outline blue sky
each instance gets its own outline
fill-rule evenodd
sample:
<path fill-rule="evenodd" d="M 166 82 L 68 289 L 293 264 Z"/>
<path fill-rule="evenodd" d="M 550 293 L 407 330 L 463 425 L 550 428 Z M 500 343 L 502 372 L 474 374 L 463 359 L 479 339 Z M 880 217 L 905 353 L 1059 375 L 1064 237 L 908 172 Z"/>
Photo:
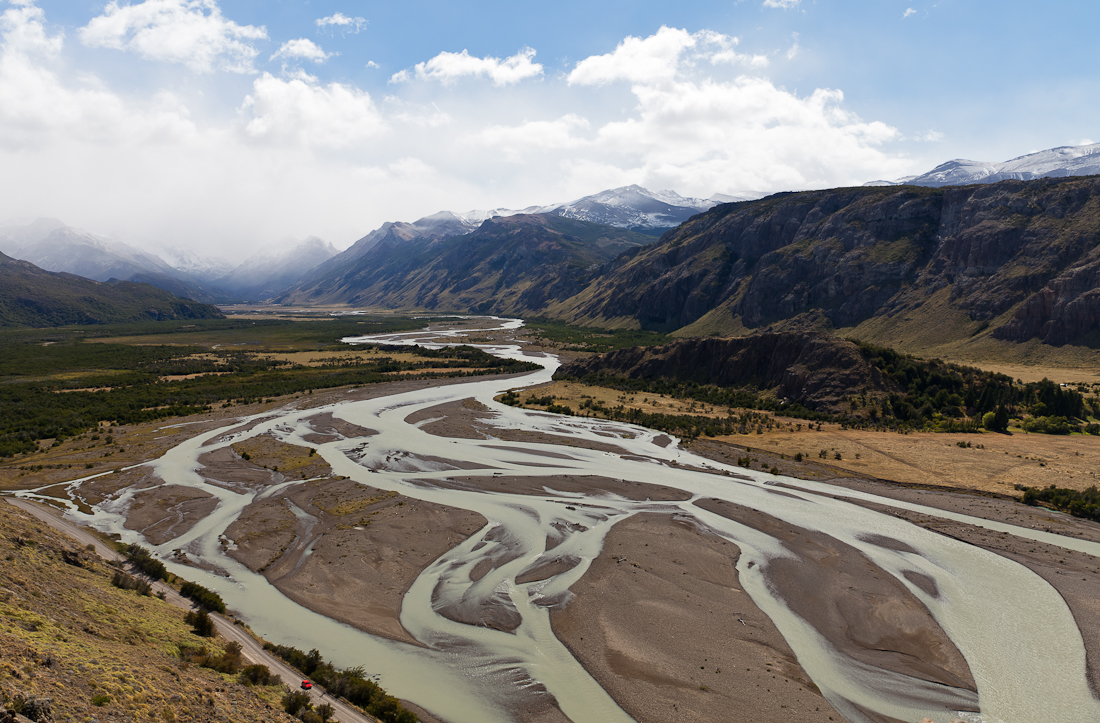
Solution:
<path fill-rule="evenodd" d="M 138 0 L 111 2 L 0 0 L 0 221 L 47 215 L 142 246 L 183 246 L 236 258 L 284 236 L 319 235 L 342 247 L 386 220 L 412 220 L 438 210 L 525 206 L 563 201 L 629 182 L 692 196 L 832 187 L 921 172 L 952 158 L 999 161 L 1037 150 L 1100 140 L 1097 124 L 1100 77 L 1087 31 L 1100 21 L 1100 3 L 973 0 L 734 0 L 680 4 L 621 0 L 605 2 L 359 2 L 268 0 Z"/>

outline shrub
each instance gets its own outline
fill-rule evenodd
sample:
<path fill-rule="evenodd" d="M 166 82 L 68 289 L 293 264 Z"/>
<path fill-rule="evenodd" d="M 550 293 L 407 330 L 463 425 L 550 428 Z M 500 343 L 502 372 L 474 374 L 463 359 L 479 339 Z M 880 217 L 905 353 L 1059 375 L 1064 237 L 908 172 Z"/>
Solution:
<path fill-rule="evenodd" d="M 1023 425 L 1023 429 L 1028 432 L 1044 434 L 1061 435 L 1069 434 L 1080 429 L 1077 425 L 1071 424 L 1067 418 L 1058 416 L 1047 416 L 1043 417 L 1033 417 L 1024 421 Z"/>
<path fill-rule="evenodd" d="M 204 637 L 213 637 L 215 632 L 215 628 L 213 620 L 205 609 L 201 609 L 188 612 L 185 618 L 185 622 L 192 625 L 195 634 Z"/>
<path fill-rule="evenodd" d="M 218 594 L 194 582 L 187 581 L 182 584 L 180 589 L 181 595 L 190 598 L 204 608 L 213 612 L 224 613 L 226 609 L 224 602 Z"/>
<path fill-rule="evenodd" d="M 151 552 L 137 544 L 133 543 L 126 546 L 123 551 L 127 558 L 134 567 L 153 580 L 168 580 L 168 573 L 163 563 L 154 557 Z"/>
<path fill-rule="evenodd" d="M 260 664 L 253 664 L 242 669 L 240 673 L 240 678 L 241 682 L 247 685 L 271 685 L 277 683 L 279 680 L 278 676 L 274 675 L 266 665 Z"/>
<path fill-rule="evenodd" d="M 293 691 L 286 694 L 281 701 L 285 712 L 292 716 L 298 716 L 301 711 L 305 710 L 309 710 L 312 706 L 309 695 L 302 691 Z"/>
<path fill-rule="evenodd" d="M 184 643 L 180 643 L 180 658 L 187 662 L 225 674 L 235 674 L 241 669 L 241 645 L 236 642 L 229 642 L 221 655 L 213 655 L 206 646 L 198 647 L 191 646 Z"/>
<path fill-rule="evenodd" d="M 125 590 L 136 590 L 140 595 L 150 596 L 152 587 L 149 582 L 132 576 L 122 571 L 116 571 L 112 578 L 112 584 L 116 587 Z"/>

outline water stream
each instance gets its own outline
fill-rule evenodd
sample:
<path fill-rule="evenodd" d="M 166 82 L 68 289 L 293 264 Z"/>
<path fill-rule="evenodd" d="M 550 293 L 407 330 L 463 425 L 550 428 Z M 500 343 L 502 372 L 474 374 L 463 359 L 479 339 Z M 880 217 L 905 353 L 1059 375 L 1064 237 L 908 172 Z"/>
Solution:
<path fill-rule="evenodd" d="M 738 570 L 742 586 L 779 629 L 818 688 L 850 722 L 867 720 L 861 709 L 913 723 L 927 716 L 946 723 L 961 710 L 981 708 L 972 721 L 1100 721 L 1100 703 L 1089 692 L 1082 638 L 1062 597 L 1036 574 L 1013 561 L 856 504 L 869 501 L 981 526 L 1100 557 L 1100 545 L 821 484 L 757 473 L 695 457 L 652 430 L 608 421 L 534 413 L 492 401 L 506 390 L 547 382 L 558 364 L 554 357 L 527 353 L 517 344 L 483 347 L 501 357 L 530 359 L 544 368 L 521 378 L 487 379 L 302 410 L 288 406 L 199 434 L 148 464 L 164 484 L 194 487 L 217 497 L 218 508 L 185 533 L 154 548 L 172 571 L 217 591 L 262 637 L 304 649 L 317 648 L 339 666 L 365 666 L 391 692 L 455 723 L 515 721 L 516 700 L 528 686 L 543 685 L 575 723 L 632 721 L 552 634 L 547 603 L 561 600 L 600 552 L 605 535 L 618 522 L 640 512 L 660 512 L 690 517 L 741 548 Z M 230 489 L 207 482 L 200 473 L 199 456 L 260 434 L 271 434 L 288 443 L 314 448 L 339 476 L 422 500 L 479 513 L 489 524 L 427 566 L 403 598 L 400 623 L 425 648 L 378 638 L 326 618 L 289 600 L 263 578 L 225 554 L 222 534 L 259 497 L 278 496 L 299 479 L 258 490 Z M 692 504 L 701 497 L 726 500 L 851 545 L 903 584 L 922 602 L 965 657 L 978 686 L 978 695 L 867 665 L 844 654 L 789 608 L 767 581 L 768 561 L 793 555 L 779 539 Z M 561 435 L 620 448 L 621 453 L 495 438 L 450 440 L 431 435 L 405 419 L 422 410 L 471 397 L 488 407 L 487 422 L 496 428 Z M 642 501 L 555 491 L 553 477 L 589 475 L 676 487 L 692 496 L 688 501 Z M 72 505 L 68 516 L 131 541 L 148 542 L 122 524 L 133 493 L 125 491 L 96 506 Z M 439 609 L 487 602 L 512 608 L 521 620 L 514 633 L 460 623 L 439 614 Z M 434 486 L 432 481 L 471 479 L 497 474 L 545 478 L 544 495 L 516 494 Z M 324 443 L 306 442 L 310 418 L 326 413 L 379 434 Z M 542 581 L 520 584 L 515 578 L 541 560 L 569 556 L 582 561 L 576 566 Z M 361 337 L 347 341 L 442 345 L 461 330 Z M 171 562 L 177 548 L 222 575 Z M 509 559 L 474 582 L 470 572 L 483 560 Z M 910 581 L 907 572 L 933 579 L 939 594 L 934 597 Z M 905 543 L 906 553 L 868 542 L 877 534 Z M 455 459 L 470 469 L 441 469 L 438 458 Z M 778 479 L 788 485 L 780 496 L 769 486 Z M 500 320 L 500 329 L 518 328 L 519 320 Z M 79 498 L 80 479 L 70 485 L 74 500 Z M 563 537 L 549 554 L 547 538 Z"/>

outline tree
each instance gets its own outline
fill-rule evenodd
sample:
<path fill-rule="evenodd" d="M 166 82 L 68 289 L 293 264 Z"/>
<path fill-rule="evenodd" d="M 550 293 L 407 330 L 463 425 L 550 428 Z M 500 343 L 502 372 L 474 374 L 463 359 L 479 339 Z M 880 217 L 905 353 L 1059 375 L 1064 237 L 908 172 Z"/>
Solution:
<path fill-rule="evenodd" d="M 335 715 L 335 710 L 332 705 L 325 703 L 316 708 L 315 711 L 319 716 L 323 723 L 328 723 Z"/>

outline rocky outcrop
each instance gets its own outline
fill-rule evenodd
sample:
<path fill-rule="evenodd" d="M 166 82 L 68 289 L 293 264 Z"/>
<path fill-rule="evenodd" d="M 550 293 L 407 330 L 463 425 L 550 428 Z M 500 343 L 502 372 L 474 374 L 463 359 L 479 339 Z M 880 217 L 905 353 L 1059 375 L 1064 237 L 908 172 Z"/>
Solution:
<path fill-rule="evenodd" d="M 591 374 L 644 379 L 666 379 L 727 387 L 748 387 L 760 390 L 774 390 L 776 396 L 824 411 L 844 411 L 851 395 L 897 391 L 862 355 L 854 343 L 823 334 L 769 333 L 744 337 L 725 339 L 716 338 L 688 339 L 662 346 L 628 348 L 574 361 L 562 366 L 555 376 L 581 378 Z"/>

